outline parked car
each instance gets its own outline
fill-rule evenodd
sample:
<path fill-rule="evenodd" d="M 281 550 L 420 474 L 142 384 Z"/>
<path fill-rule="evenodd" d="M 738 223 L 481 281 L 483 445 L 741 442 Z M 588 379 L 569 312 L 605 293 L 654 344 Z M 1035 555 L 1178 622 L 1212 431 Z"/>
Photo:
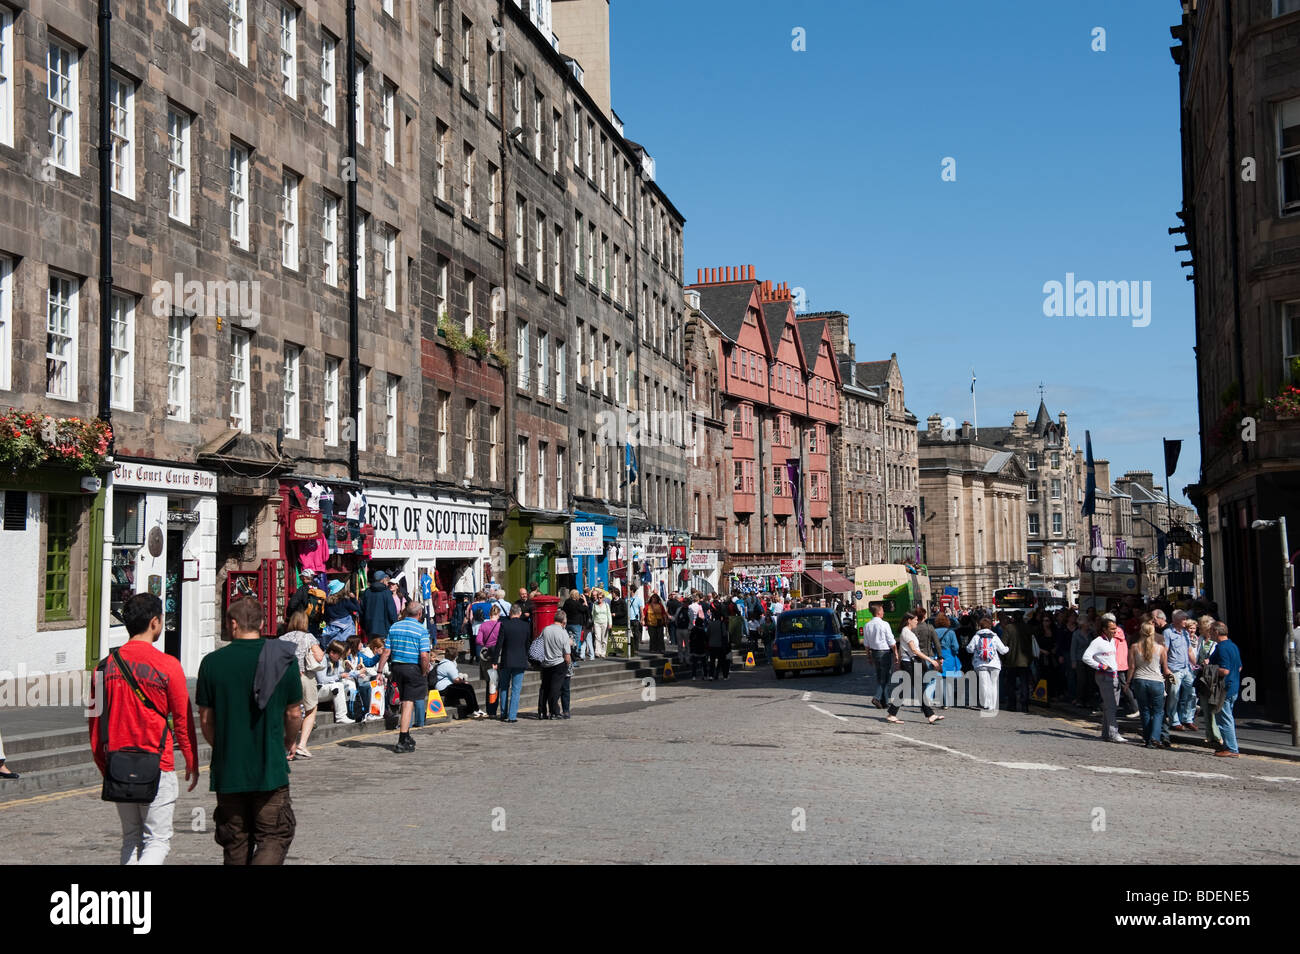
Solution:
<path fill-rule="evenodd" d="M 834 611 L 828 608 L 813 608 L 792 610 L 781 613 L 776 620 L 776 634 L 772 654 L 772 664 L 776 677 L 780 679 L 791 673 L 803 670 L 830 669 L 836 674 L 852 670 L 852 648 L 849 640 L 843 635 L 840 623 Z"/>

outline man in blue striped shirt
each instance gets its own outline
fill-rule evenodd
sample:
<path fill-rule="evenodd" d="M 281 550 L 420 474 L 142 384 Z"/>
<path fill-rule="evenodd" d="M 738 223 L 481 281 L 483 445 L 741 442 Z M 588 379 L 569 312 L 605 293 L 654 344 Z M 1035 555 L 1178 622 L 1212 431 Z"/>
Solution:
<path fill-rule="evenodd" d="M 399 738 L 393 750 L 398 754 L 414 751 L 415 743 L 410 734 L 415 704 L 424 705 L 429 695 L 428 674 L 432 667 L 430 638 L 427 629 L 422 623 L 423 606 L 419 601 L 408 601 L 401 618 L 389 628 L 379 667 L 381 671 L 386 660 L 390 665 L 390 676 L 398 687 L 401 703 Z"/>

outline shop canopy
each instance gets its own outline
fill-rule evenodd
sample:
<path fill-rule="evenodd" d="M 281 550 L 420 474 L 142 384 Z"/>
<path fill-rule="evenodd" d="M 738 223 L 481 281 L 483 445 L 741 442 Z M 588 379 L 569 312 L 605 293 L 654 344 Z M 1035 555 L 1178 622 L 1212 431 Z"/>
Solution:
<path fill-rule="evenodd" d="M 802 575 L 813 584 L 828 592 L 837 593 L 851 593 L 853 589 L 853 583 L 843 576 L 833 571 L 828 571 L 817 569 L 806 569 Z"/>

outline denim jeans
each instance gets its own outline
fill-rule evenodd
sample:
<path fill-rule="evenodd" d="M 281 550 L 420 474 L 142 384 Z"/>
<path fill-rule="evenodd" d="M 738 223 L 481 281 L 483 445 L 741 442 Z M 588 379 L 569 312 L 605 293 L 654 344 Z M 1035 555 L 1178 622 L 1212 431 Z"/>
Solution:
<path fill-rule="evenodd" d="M 1238 753 L 1238 744 L 1235 729 L 1235 720 L 1233 709 L 1238 694 L 1234 692 L 1227 695 L 1222 706 L 1215 714 L 1215 721 L 1224 746 L 1230 751 Z"/>
<path fill-rule="evenodd" d="M 1145 679 L 1133 679 L 1131 686 L 1140 716 L 1142 737 L 1144 742 L 1159 741 L 1161 722 L 1164 710 L 1164 682 Z"/>
<path fill-rule="evenodd" d="M 1166 695 L 1165 708 L 1165 718 L 1168 723 L 1184 725 L 1193 719 L 1194 682 L 1190 668 L 1175 672 L 1176 680 L 1170 687 Z"/>
<path fill-rule="evenodd" d="M 173 828 L 173 816 L 179 788 L 176 771 L 161 772 L 157 794 L 151 803 L 116 803 L 122 827 L 122 842 L 120 860 L 123 865 L 162 865 L 169 851 Z"/>
<path fill-rule="evenodd" d="M 889 686 L 893 665 L 893 650 L 872 650 L 872 658 L 877 685 L 874 696 L 880 700 L 883 707 L 889 703 Z"/>
<path fill-rule="evenodd" d="M 501 674 L 500 691 L 502 696 L 499 700 L 501 706 L 505 711 L 506 720 L 514 721 L 517 717 L 519 705 L 519 699 L 526 670 L 522 669 L 500 669 Z"/>

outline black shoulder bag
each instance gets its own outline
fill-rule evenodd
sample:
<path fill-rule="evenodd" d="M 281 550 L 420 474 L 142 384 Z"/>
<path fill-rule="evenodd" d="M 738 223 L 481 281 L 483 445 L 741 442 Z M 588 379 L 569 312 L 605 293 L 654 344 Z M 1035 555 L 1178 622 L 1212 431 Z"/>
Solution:
<path fill-rule="evenodd" d="M 161 776 L 161 756 L 165 748 L 170 727 L 166 717 L 141 690 L 133 675 L 120 658 L 119 650 L 114 649 L 111 655 L 118 669 L 142 704 L 162 717 L 164 721 L 163 735 L 157 751 L 142 749 L 134 746 L 110 751 L 108 745 L 109 696 L 106 664 L 104 686 L 104 706 L 99 722 L 99 732 L 106 763 L 101 795 L 102 801 L 149 804 L 156 798 Z"/>

